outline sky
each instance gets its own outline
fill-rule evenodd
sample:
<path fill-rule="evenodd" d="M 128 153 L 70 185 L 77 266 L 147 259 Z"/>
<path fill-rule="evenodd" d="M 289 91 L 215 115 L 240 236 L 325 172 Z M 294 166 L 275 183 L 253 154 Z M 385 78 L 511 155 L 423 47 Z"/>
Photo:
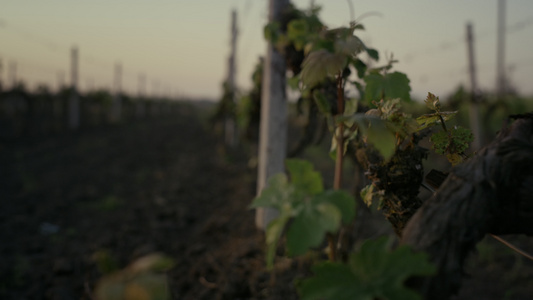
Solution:
<path fill-rule="evenodd" d="M 234 8 L 238 13 L 237 72 L 237 85 L 243 92 L 251 87 L 251 74 L 260 56 L 264 55 L 267 46 L 263 36 L 263 29 L 268 17 L 268 0 L 159 0 L 71 1 L 67 0 L 27 1 L 0 0 L 0 60 L 2 64 L 0 79 L 9 85 L 10 67 L 16 63 L 16 78 L 24 80 L 29 88 L 35 88 L 39 84 L 47 84 L 53 88 L 70 82 L 70 52 L 73 45 L 79 49 L 80 60 L 78 85 L 82 91 L 97 88 L 112 88 L 115 65 L 122 65 L 122 86 L 124 91 L 134 94 L 138 92 L 141 73 L 146 79 L 146 90 L 148 94 L 218 100 L 221 96 L 222 83 L 227 76 L 227 62 L 230 51 L 230 30 L 231 12 Z M 411 0 L 407 1 L 389 0 L 352 0 L 353 13 L 347 0 L 315 1 L 315 5 L 322 6 L 321 19 L 331 28 L 349 25 L 352 13 L 362 23 L 367 30 L 357 33 L 367 45 L 378 50 L 382 58 L 392 55 L 399 60 L 394 69 L 406 73 L 411 80 L 412 96 L 422 98 L 429 92 L 445 97 L 460 85 L 470 87 L 467 66 L 466 24 L 471 21 L 474 31 L 474 47 L 478 86 L 480 90 L 493 91 L 496 80 L 497 0 Z M 506 4 L 505 70 L 511 83 L 524 95 L 533 95 L 533 0 L 508 0 Z M 298 8 L 305 9 L 310 7 L 311 0 L 292 0 Z"/>

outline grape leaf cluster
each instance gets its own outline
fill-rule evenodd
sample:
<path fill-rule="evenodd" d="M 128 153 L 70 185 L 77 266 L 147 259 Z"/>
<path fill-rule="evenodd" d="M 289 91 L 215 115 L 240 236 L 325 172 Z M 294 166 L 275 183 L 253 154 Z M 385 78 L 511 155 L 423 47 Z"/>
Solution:
<path fill-rule="evenodd" d="M 406 244 L 393 250 L 390 249 L 390 241 L 386 236 L 373 240 L 368 240 L 363 243 L 360 250 L 351 254 L 347 264 L 332 262 L 324 262 L 316 265 L 312 268 L 316 276 L 303 280 L 299 285 L 299 291 L 303 300 L 336 299 L 350 299 L 371 300 L 375 299 L 392 300 L 410 300 L 423 299 L 418 293 L 405 287 L 404 283 L 409 277 L 416 276 L 431 275 L 436 272 L 436 267 L 428 261 L 428 256 L 424 253 L 414 253 Z"/>
<path fill-rule="evenodd" d="M 434 111 L 434 113 L 424 115 L 418 118 L 417 121 L 420 125 L 418 130 L 420 130 L 437 125 L 441 126 L 443 130 L 433 133 L 430 139 L 434 151 L 439 154 L 445 155 L 452 165 L 456 165 L 462 162 L 468 157 L 465 153 L 473 139 L 473 135 L 470 130 L 459 126 L 455 126 L 450 129 L 447 129 L 446 122 L 454 117 L 458 111 L 446 112 L 441 111 L 441 105 L 438 97 L 433 94 L 429 93 L 425 101 L 427 108 Z"/>
<path fill-rule="evenodd" d="M 264 188 L 261 194 L 252 201 L 251 208 L 264 207 L 276 208 L 279 212 L 279 216 L 268 225 L 266 232 L 267 256 L 267 266 L 272 269 L 277 243 L 287 226 L 286 243 L 287 251 L 289 256 L 303 255 L 308 249 L 319 246 L 327 233 L 333 233 L 339 230 L 341 225 L 350 223 L 355 218 L 355 200 L 349 193 L 339 190 L 324 190 L 321 176 L 319 172 L 313 170 L 312 164 L 306 161 L 297 159 L 290 159 L 285 162 L 290 178 L 285 173 L 280 173 L 271 177 L 266 188 Z"/>

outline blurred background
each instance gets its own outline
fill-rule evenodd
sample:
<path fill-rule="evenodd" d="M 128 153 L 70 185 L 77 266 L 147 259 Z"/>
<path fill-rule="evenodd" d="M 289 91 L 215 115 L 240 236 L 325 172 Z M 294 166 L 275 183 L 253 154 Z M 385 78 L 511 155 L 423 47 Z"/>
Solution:
<path fill-rule="evenodd" d="M 3 1 L 0 16 L 0 79 L 4 88 L 8 88 L 16 82 L 23 82 L 29 90 L 43 84 L 54 90 L 70 83 L 70 52 L 72 47 L 79 48 L 79 90 L 113 89 L 116 64 L 122 67 L 122 90 L 130 94 L 145 92 L 150 95 L 211 99 L 216 100 L 221 92 L 220 84 L 227 72 L 227 58 L 230 54 L 231 26 L 231 10 L 237 11 L 236 84 L 243 89 L 251 87 L 249 77 L 259 56 L 265 52 L 266 43 L 263 37 L 263 27 L 267 22 L 268 2 L 251 0 L 191 1 L 108 1 L 73 2 L 65 0 L 53 0 L 44 2 Z M 466 32 L 466 25 L 469 21 L 473 27 L 479 90 L 494 91 L 497 87 L 497 74 L 503 74 L 507 88 L 523 94 L 532 94 L 533 57 L 530 50 L 533 42 L 533 2 L 526 0 L 504 1 L 504 8 L 498 8 L 498 1 L 431 1 L 415 0 L 407 2 L 388 0 L 373 2 L 353 1 L 353 12 L 346 0 L 326 1 L 295 0 L 294 4 L 301 9 L 309 8 L 312 3 L 323 7 L 320 18 L 330 27 L 348 26 L 351 17 L 360 18 L 367 30 L 359 35 L 367 45 L 379 50 L 382 56 L 393 54 L 400 62 L 395 66 L 410 77 L 413 97 L 424 98 L 428 91 L 443 96 L 461 85 L 468 85 L 468 70 Z"/>
<path fill-rule="evenodd" d="M 267 45 L 263 32 L 268 20 L 269 1 L 247 0 L 218 0 L 16 1 L 0 0 L 0 258 L 0 299 L 93 299 L 100 278 L 115 278 L 108 282 L 122 286 L 129 275 L 108 277 L 151 252 L 168 254 L 166 273 L 149 274 L 172 299 L 298 299 L 292 280 L 309 275 L 309 263 L 280 258 L 276 267 L 277 283 L 265 267 L 264 236 L 255 227 L 255 212 L 247 208 L 256 195 L 262 71 Z M 292 0 L 296 8 L 308 13 L 311 6 L 321 6 L 320 19 L 330 28 L 348 26 L 353 19 L 366 27 L 356 33 L 368 47 L 379 50 L 379 66 L 386 65 L 388 56 L 398 60 L 393 69 L 408 75 L 411 92 L 403 108 L 416 117 L 429 112 L 422 102 L 429 91 L 439 96 L 446 110 L 459 110 L 454 124 L 477 128 L 471 153 L 490 141 L 512 113 L 533 111 L 533 0 L 368 1 L 346 0 Z M 468 273 L 473 275 L 456 299 L 532 299 L 533 263 L 494 241 L 487 238 L 477 246 L 478 254 L 467 263 Z M 289 102 L 288 156 L 310 160 L 323 176 L 326 188 L 331 186 L 335 165 L 328 155 L 332 139 L 313 99 L 308 95 Z M 395 234 L 381 213 L 362 208 L 358 217 L 357 240 Z M 343 187 L 357 196 L 365 179 L 355 159 L 346 159 Z M 424 164 L 426 173 L 433 168 L 444 171 L 451 167 L 447 160 L 432 153 Z M 533 249 L 533 241 L 520 235 L 511 240 L 524 249 Z M 423 200 L 431 195 L 421 190 Z"/>

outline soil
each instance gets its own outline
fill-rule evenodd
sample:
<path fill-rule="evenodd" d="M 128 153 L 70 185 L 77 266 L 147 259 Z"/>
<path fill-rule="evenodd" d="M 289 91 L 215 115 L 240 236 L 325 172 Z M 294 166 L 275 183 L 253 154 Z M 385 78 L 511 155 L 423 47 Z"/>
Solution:
<path fill-rule="evenodd" d="M 227 150 L 199 116 L 206 114 L 202 106 L 183 105 L 178 115 L 135 123 L 96 128 L 75 133 L 38 138 L 19 139 L 0 142 L 0 299 L 91 299 L 97 280 L 105 274 L 95 259 L 95 253 L 106 253 L 116 267 L 121 268 L 138 258 L 152 252 L 164 253 L 175 261 L 175 267 L 167 273 L 172 299 L 298 299 L 292 281 L 310 274 L 306 260 L 279 259 L 274 273 L 266 271 L 264 260 L 264 235 L 254 227 L 254 212 L 247 208 L 255 194 L 256 171 L 248 166 L 248 156 L 240 149 Z M 533 264 L 506 252 L 505 260 L 493 250 L 496 246 L 490 245 L 483 258 L 474 262 L 469 270 L 474 276 L 466 283 L 460 299 L 532 299 Z M 521 240 L 526 247 L 532 243 Z M 501 279 L 504 273 L 510 278 Z"/>

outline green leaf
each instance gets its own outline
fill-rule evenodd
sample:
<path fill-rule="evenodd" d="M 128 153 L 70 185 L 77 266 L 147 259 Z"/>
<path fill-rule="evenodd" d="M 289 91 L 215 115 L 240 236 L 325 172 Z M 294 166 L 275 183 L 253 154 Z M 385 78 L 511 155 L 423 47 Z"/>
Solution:
<path fill-rule="evenodd" d="M 367 66 L 363 61 L 359 59 L 355 59 L 353 62 L 353 65 L 357 71 L 357 76 L 360 78 L 364 78 L 365 75 L 367 70 Z"/>
<path fill-rule="evenodd" d="M 336 160 L 337 150 L 337 136 L 341 134 L 340 130 L 340 126 L 335 128 L 335 133 L 332 137 L 331 141 L 331 145 L 329 153 L 330 157 L 334 160 Z M 347 139 L 352 139 L 354 136 L 351 135 L 352 131 L 348 128 L 345 128 L 343 135 L 344 135 L 345 140 L 344 145 L 343 154 L 346 154 L 348 147 Z M 351 118 L 343 117 L 337 117 L 338 122 L 343 122 L 348 123 L 353 122 Z"/>
<path fill-rule="evenodd" d="M 341 214 L 342 218 L 342 223 L 347 224 L 353 221 L 355 217 L 356 208 L 355 204 L 355 200 L 350 194 L 345 191 L 341 190 L 329 190 L 319 195 L 315 196 L 317 202 L 330 203 L 337 207 Z"/>
<path fill-rule="evenodd" d="M 290 41 L 288 37 L 284 34 L 280 33 L 277 37 L 276 43 L 273 44 L 273 45 L 278 51 L 283 52 L 283 50 L 286 46 L 290 44 Z"/>
<path fill-rule="evenodd" d="M 366 241 L 361 247 L 360 251 L 351 256 L 349 263 L 352 269 L 361 277 L 365 279 L 365 283 L 370 285 L 370 289 L 378 298 L 389 299 L 422 299 L 418 295 L 404 286 L 404 282 L 410 277 L 415 276 L 425 276 L 435 274 L 437 268 L 428 261 L 428 257 L 426 253 L 414 253 L 407 245 L 403 245 L 392 251 L 390 249 L 389 237 L 383 237 L 378 239 Z"/>
<path fill-rule="evenodd" d="M 284 230 L 284 229 L 290 218 L 290 213 L 287 209 L 283 209 L 279 217 L 273 220 L 268 224 L 265 235 L 266 239 L 267 250 L 266 257 L 267 269 L 272 270 L 274 263 L 274 259 L 278 242 Z"/>
<path fill-rule="evenodd" d="M 353 82 L 353 83 L 358 91 L 360 95 L 360 99 L 365 99 L 365 89 L 361 83 L 356 81 Z"/>
<path fill-rule="evenodd" d="M 345 106 L 343 115 L 348 117 L 356 113 L 357 111 L 358 106 L 358 102 L 356 98 L 349 98 L 345 100 Z M 348 119 L 348 120 L 344 121 L 348 128 L 352 127 L 354 122 L 353 121 Z"/>
<path fill-rule="evenodd" d="M 362 189 L 360 193 L 362 199 L 365 204 L 369 207 L 371 206 L 373 202 L 374 186 L 373 184 L 369 184 Z"/>
<path fill-rule="evenodd" d="M 442 131 L 435 133 L 430 137 L 430 141 L 435 152 L 439 154 L 444 154 L 452 165 L 456 165 L 464 161 L 462 155 L 467 148 L 469 147 L 469 143 L 473 140 L 473 136 L 470 130 L 459 126 L 455 126 L 447 132 Z"/>
<path fill-rule="evenodd" d="M 399 98 L 405 101 L 411 101 L 409 93 L 411 89 L 409 83 L 410 82 L 408 78 L 405 74 L 398 72 L 394 72 L 392 73 L 388 73 L 384 75 L 377 73 L 372 73 L 365 76 L 364 80 L 366 84 L 365 93 L 365 99 L 369 105 L 373 101 L 377 101 L 383 99 L 388 99 Z"/>
<path fill-rule="evenodd" d="M 357 54 L 364 50 L 364 45 L 360 40 L 360 39 L 352 35 L 353 36 L 348 36 L 344 39 L 337 39 L 334 44 L 335 52 L 336 53 L 341 54 L 346 57 L 352 56 Z"/>
<path fill-rule="evenodd" d="M 445 131 L 441 131 L 434 133 L 430 138 L 430 142 L 432 143 L 432 147 L 436 153 L 441 154 L 445 154 L 450 144 L 450 140 L 448 135 Z"/>
<path fill-rule="evenodd" d="M 357 123 L 362 134 L 366 137 L 366 141 L 374 146 L 387 161 L 394 153 L 396 149 L 396 138 L 393 132 L 392 133 L 385 123 L 388 121 L 382 120 L 378 115 L 368 115 L 368 111 L 366 115 L 361 113 L 357 113 L 351 116 L 344 116 L 335 118 L 337 122 L 343 122 L 352 121 Z M 374 111 L 379 115 L 379 111 L 376 109 L 371 110 Z M 332 143 L 332 149 L 333 147 L 333 141 Z"/>
<path fill-rule="evenodd" d="M 280 23 L 278 22 L 269 22 L 264 28 L 264 35 L 265 39 L 273 44 L 276 44 L 278 40 L 280 33 L 279 35 L 280 29 Z"/>
<path fill-rule="evenodd" d="M 308 31 L 307 22 L 303 19 L 295 19 L 288 23 L 287 32 L 287 36 L 289 40 L 293 42 L 295 49 L 298 51 L 302 50 L 307 42 Z"/>
<path fill-rule="evenodd" d="M 289 255 L 293 256 L 303 254 L 309 249 L 319 246 L 324 239 L 326 233 L 328 232 L 333 233 L 339 229 L 341 222 L 341 213 L 335 205 L 328 203 L 316 203 L 318 200 L 311 200 L 305 205 L 303 210 L 295 217 L 287 232 L 287 248 Z"/>
<path fill-rule="evenodd" d="M 437 97 L 433 94 L 429 92 L 427 97 L 424 101 L 426 105 L 426 107 L 430 109 L 430 110 L 434 110 L 435 112 L 439 112 L 441 107 L 439 97 Z"/>
<path fill-rule="evenodd" d="M 372 73 L 367 75 L 363 78 L 366 84 L 365 91 L 365 99 L 369 105 L 373 100 L 379 100 L 383 99 L 384 95 L 384 87 L 383 89 L 384 82 L 384 78 L 382 74 L 376 73 Z"/>
<path fill-rule="evenodd" d="M 382 207 L 384 200 L 384 190 L 374 190 L 375 186 L 372 184 L 368 185 L 362 189 L 360 194 L 362 199 L 367 206 L 370 207 L 375 210 L 380 210 Z"/>
<path fill-rule="evenodd" d="M 313 97 L 316 103 L 318 108 L 321 113 L 327 116 L 331 115 L 331 107 L 329 102 L 325 96 L 321 91 L 317 90 L 316 89 L 313 93 Z"/>
<path fill-rule="evenodd" d="M 368 55 L 372 58 L 377 61 L 379 60 L 379 54 L 377 50 L 369 48 L 367 48 L 366 51 Z"/>
<path fill-rule="evenodd" d="M 249 208 L 266 207 L 271 207 L 276 208 L 280 212 L 279 216 L 269 223 L 266 229 L 266 245 L 267 249 L 266 258 L 267 268 L 272 269 L 277 245 L 282 233 L 294 210 L 293 202 L 298 200 L 299 198 L 293 186 L 289 184 L 287 176 L 283 173 L 280 173 L 273 176 L 269 179 L 268 184 L 261 192 L 261 194 L 255 198 Z"/>
<path fill-rule="evenodd" d="M 156 272 L 167 270 L 172 267 L 172 260 L 165 256 L 158 254 L 150 254 L 137 260 L 124 269 L 105 276 L 99 280 L 95 288 L 94 294 L 97 299 L 106 300 L 135 299 L 170 299 L 170 292 L 167 282 L 167 275 Z"/>
<path fill-rule="evenodd" d="M 321 174 L 313 169 L 313 165 L 309 162 L 304 160 L 298 159 L 286 159 L 286 166 L 291 178 L 292 185 L 298 190 L 304 192 L 309 195 L 315 195 L 320 193 L 324 190 L 322 180 Z"/>
<path fill-rule="evenodd" d="M 383 118 L 388 119 L 395 115 L 399 115 L 400 113 L 401 104 L 401 100 L 397 98 L 396 99 L 392 99 L 385 101 L 382 100 L 376 104 L 377 108 L 381 111 L 381 116 L 382 114 Z"/>
<path fill-rule="evenodd" d="M 317 39 L 319 40 L 315 40 L 311 43 L 309 43 L 305 46 L 304 50 L 304 54 L 307 56 L 314 51 L 323 50 L 325 50 L 331 53 L 335 52 L 334 51 L 334 42 L 333 40 L 323 39 Z"/>
<path fill-rule="evenodd" d="M 321 82 L 328 76 L 333 76 L 340 72 L 345 66 L 347 62 L 347 57 L 341 54 L 335 54 L 323 49 L 311 52 L 305 59 L 302 64 L 302 70 L 301 74 L 302 82 L 308 87 L 312 87 Z"/>
<path fill-rule="evenodd" d="M 129 266 L 128 270 L 133 273 L 137 273 L 151 271 L 163 272 L 172 269 L 174 266 L 174 261 L 169 257 L 157 253 L 153 253 L 144 256 L 138 259 Z"/>
<path fill-rule="evenodd" d="M 96 298 L 100 300 L 142 299 L 170 299 L 170 293 L 167 282 L 167 276 L 163 274 L 158 274 L 146 273 L 127 278 L 125 274 L 113 277 L 106 277 L 98 283 L 94 293 Z"/>
<path fill-rule="evenodd" d="M 388 160 L 394 153 L 396 149 L 396 138 L 394 134 L 387 128 L 384 121 L 378 118 L 368 118 L 371 120 L 370 125 L 366 130 L 367 142 L 373 144 L 376 149 L 381 153 L 385 160 Z"/>
<path fill-rule="evenodd" d="M 305 20 L 303 19 L 294 19 L 289 22 L 287 26 L 287 34 L 289 38 L 296 38 L 307 34 L 307 24 Z"/>
<path fill-rule="evenodd" d="M 453 118 L 457 113 L 457 111 L 452 111 L 454 112 L 442 112 L 430 114 L 426 114 L 419 117 L 416 120 L 419 125 L 419 126 L 416 131 L 419 131 L 428 127 L 436 125 L 441 125 L 442 123 L 440 116 L 445 122 Z"/>
<path fill-rule="evenodd" d="M 458 153 L 462 153 L 466 150 L 468 149 L 469 145 L 473 140 L 474 138 L 472 133 L 469 129 L 462 127 L 458 126 L 454 126 L 451 130 L 451 137 L 455 148 L 454 151 Z"/>
<path fill-rule="evenodd" d="M 267 186 L 262 190 L 260 195 L 253 199 L 252 203 L 249 208 L 268 207 L 276 208 L 280 210 L 283 204 L 290 201 L 291 198 L 294 194 L 294 188 L 289 185 L 288 179 L 286 175 L 282 173 L 279 173 L 269 178 Z"/>
<path fill-rule="evenodd" d="M 267 226 L 266 233 L 267 252 L 266 257 L 268 268 L 272 268 L 278 242 L 290 219 L 294 218 L 288 229 L 287 236 L 287 250 L 292 255 L 301 255 L 310 248 L 318 246 L 323 240 L 326 233 L 337 231 L 342 222 L 348 223 L 355 217 L 355 200 L 348 194 L 342 191 L 324 192 L 322 180 L 320 173 L 314 170 L 312 164 L 306 161 L 298 159 L 287 159 L 286 166 L 291 178 L 290 184 L 286 175 L 282 173 L 272 176 L 267 187 L 263 189 L 261 195 L 255 198 L 251 207 L 276 207 L 281 213 Z"/>
<path fill-rule="evenodd" d="M 299 90 L 299 88 L 300 76 L 296 75 L 288 79 L 287 82 L 290 88 L 294 90 Z"/>
<path fill-rule="evenodd" d="M 352 29 L 355 30 L 365 30 L 365 29 L 364 25 L 363 25 L 359 23 L 359 24 L 354 25 L 356 26 L 352 26 Z"/>
<path fill-rule="evenodd" d="M 454 166 L 458 164 L 463 162 L 463 158 L 460 154 L 456 153 L 448 153 L 447 152 L 446 157 L 453 167 Z"/>
<path fill-rule="evenodd" d="M 313 278 L 304 280 L 298 284 L 298 289 L 302 300 L 326 300 L 343 299 L 374 300 L 371 298 L 361 298 L 362 293 L 358 290 L 362 288 L 358 282 L 358 278 L 353 273 L 348 265 L 340 264 L 342 263 L 324 262 L 312 267 L 313 272 L 317 275 Z"/>
<path fill-rule="evenodd" d="M 390 251 L 390 242 L 386 236 L 378 239 L 365 241 L 359 251 L 351 254 L 348 265 L 328 262 L 318 264 L 313 269 L 315 277 L 303 280 L 299 286 L 299 291 L 303 300 L 324 299 L 356 299 L 371 300 L 375 299 L 392 300 L 406 300 L 423 299 L 419 294 L 407 288 L 404 284 L 407 279 L 413 276 L 422 276 L 433 275 L 436 271 L 436 267 L 428 262 L 427 253 L 415 253 L 407 246 L 400 246 L 395 251 Z"/>

